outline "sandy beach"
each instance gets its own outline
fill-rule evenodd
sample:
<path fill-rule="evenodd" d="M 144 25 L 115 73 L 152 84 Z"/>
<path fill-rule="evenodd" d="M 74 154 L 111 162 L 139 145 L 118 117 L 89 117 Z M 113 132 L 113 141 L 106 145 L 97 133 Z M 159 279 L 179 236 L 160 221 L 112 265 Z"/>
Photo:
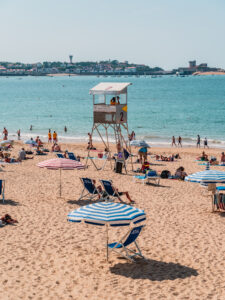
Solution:
<path fill-rule="evenodd" d="M 0 201 L 0 216 L 7 213 L 20 222 L 14 226 L 8 225 L 0 228 L 0 300 L 31 299 L 39 300 L 53 299 L 109 299 L 156 300 L 160 299 L 171 300 L 178 299 L 182 300 L 225 299 L 225 284 L 224 241 L 224 213 L 211 213 L 211 200 L 209 192 L 198 184 L 175 180 L 161 179 L 159 187 L 153 184 L 145 185 L 133 182 L 133 174 L 123 175 L 114 173 L 108 164 L 104 171 L 96 171 L 90 162 L 87 170 L 62 171 L 62 198 L 58 197 L 59 171 L 41 169 L 36 166 L 37 162 L 56 157 L 52 152 L 45 156 L 35 156 L 33 160 L 28 160 L 16 165 L 4 165 L 0 177 L 6 181 L 5 204 Z M 106 262 L 105 247 L 105 228 L 82 224 L 67 223 L 67 213 L 91 201 L 78 200 L 82 190 L 80 179 L 83 176 L 98 179 L 112 179 L 115 186 L 124 191 L 128 191 L 135 202 L 134 206 L 145 210 L 147 215 L 146 226 L 139 238 L 139 244 L 146 259 L 131 263 L 111 253 L 109 264 Z M 195 159 L 203 149 L 189 148 L 152 148 L 150 153 L 167 155 L 179 153 L 182 158 L 174 162 L 160 162 L 151 157 L 152 168 L 160 172 L 166 169 L 174 173 L 179 166 L 183 166 L 188 174 L 203 170 L 206 166 L 198 165 Z M 72 150 L 76 155 L 86 156 L 85 144 L 62 144 L 62 149 Z M 110 241 L 116 241 L 128 228 L 110 228 L 109 235 Z M 205 152 L 220 159 L 221 149 L 210 149 Z M 11 154 L 16 156 L 22 144 L 17 141 Z M 213 168 L 225 171 L 225 167 L 214 167 Z M 134 164 L 135 169 L 141 164 Z"/>

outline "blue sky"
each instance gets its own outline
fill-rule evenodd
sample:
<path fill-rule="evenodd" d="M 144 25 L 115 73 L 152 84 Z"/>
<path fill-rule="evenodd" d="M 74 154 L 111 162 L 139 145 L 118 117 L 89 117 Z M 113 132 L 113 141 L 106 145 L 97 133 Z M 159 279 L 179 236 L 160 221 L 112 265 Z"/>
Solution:
<path fill-rule="evenodd" d="M 59 61 L 67 61 L 70 53 L 74 55 L 74 61 L 82 61 L 86 60 L 97 61 L 104 59 L 128 60 L 129 62 L 144 63 L 153 67 L 158 66 L 168 69 L 187 65 L 189 60 L 196 59 L 197 63 L 206 62 L 211 66 L 225 67 L 225 0 L 115 0 L 111 1 L 107 0 L 0 0 L 0 36 L 1 40 L 0 49 L 0 61 L 21 61 L 26 62 Z"/>

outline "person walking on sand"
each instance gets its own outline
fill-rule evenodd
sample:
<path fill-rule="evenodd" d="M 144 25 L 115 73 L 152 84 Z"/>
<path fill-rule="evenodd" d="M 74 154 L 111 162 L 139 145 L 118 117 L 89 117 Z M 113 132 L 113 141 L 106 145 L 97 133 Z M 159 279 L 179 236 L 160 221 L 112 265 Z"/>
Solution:
<path fill-rule="evenodd" d="M 4 127 L 3 132 L 3 140 L 7 140 L 8 138 L 8 132 L 6 128 L 7 127 Z"/>
<path fill-rule="evenodd" d="M 205 136 L 204 143 L 204 148 L 209 148 L 207 138 Z"/>
<path fill-rule="evenodd" d="M 20 128 L 17 132 L 18 140 L 20 140 L 20 137 L 21 133 Z"/>
<path fill-rule="evenodd" d="M 172 138 L 172 147 L 175 146 L 176 148 L 176 141 L 174 135 Z"/>
<path fill-rule="evenodd" d="M 180 135 L 178 138 L 178 148 L 179 146 L 182 147 L 182 139 Z"/>
<path fill-rule="evenodd" d="M 56 144 L 57 140 L 57 134 L 55 130 L 53 133 L 53 142 L 55 142 Z"/>
<path fill-rule="evenodd" d="M 52 138 L 51 129 L 49 129 L 48 136 L 48 143 L 51 143 L 52 142 Z"/>
<path fill-rule="evenodd" d="M 200 139 L 200 135 L 197 135 L 197 148 L 200 148 L 200 144 L 201 140 Z"/>

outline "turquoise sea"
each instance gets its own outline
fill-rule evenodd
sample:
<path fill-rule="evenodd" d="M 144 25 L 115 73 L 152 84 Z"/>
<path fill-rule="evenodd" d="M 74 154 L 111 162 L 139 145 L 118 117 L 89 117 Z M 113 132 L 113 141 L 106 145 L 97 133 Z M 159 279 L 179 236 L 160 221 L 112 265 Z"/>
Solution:
<path fill-rule="evenodd" d="M 172 135 L 182 136 L 184 144 L 190 145 L 194 144 L 198 133 L 203 140 L 206 136 L 209 141 L 209 146 L 220 147 L 225 147 L 225 76 L 196 76 L 182 77 L 166 76 L 153 78 L 149 76 L 137 77 L 113 77 L 77 76 L 69 77 L 0 77 L 0 131 L 6 126 L 12 138 L 16 138 L 16 132 L 20 127 L 23 140 L 31 136 L 39 135 L 46 140 L 49 127 L 57 131 L 61 140 L 78 141 L 87 139 L 87 133 L 91 131 L 93 110 L 92 103 L 92 98 L 89 94 L 89 90 L 100 82 L 131 82 L 132 84 L 128 89 L 128 119 L 129 129 L 136 131 L 136 138 L 144 139 L 152 144 L 163 145 L 170 143 Z M 65 134 L 63 129 L 66 124 L 69 131 Z M 34 131 L 29 130 L 31 123 Z"/>

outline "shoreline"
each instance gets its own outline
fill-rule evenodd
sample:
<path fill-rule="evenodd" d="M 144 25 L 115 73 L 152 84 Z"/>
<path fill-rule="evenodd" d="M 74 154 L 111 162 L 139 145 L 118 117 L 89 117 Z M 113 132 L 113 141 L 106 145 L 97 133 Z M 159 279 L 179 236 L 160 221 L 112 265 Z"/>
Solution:
<path fill-rule="evenodd" d="M 158 147 L 162 148 L 167 147 L 167 148 L 171 147 L 171 141 L 167 138 L 160 137 L 150 138 L 146 138 L 140 137 L 140 138 L 137 136 L 136 140 L 145 140 L 148 144 L 149 142 L 150 147 Z M 72 136 L 64 134 L 65 135 L 58 135 L 58 141 L 61 145 L 61 143 L 75 144 L 86 143 L 86 145 L 88 141 L 88 137 L 82 136 Z M 48 139 L 47 134 L 42 134 L 35 132 L 29 132 L 31 133 L 22 134 L 20 140 L 24 142 L 32 137 L 34 140 L 38 135 L 40 138 L 43 142 L 47 143 Z M 225 149 L 225 141 L 221 140 L 213 139 L 208 139 L 208 144 L 210 148 L 221 149 Z M 196 148 L 196 139 L 192 138 L 183 138 L 182 145 L 183 147 L 192 148 Z M 15 141 L 18 141 L 16 132 L 12 134 L 9 134 L 8 139 L 11 139 Z M 100 137 L 93 136 L 93 143 L 101 143 L 101 141 Z M 113 144 L 115 143 L 114 138 L 109 138 L 109 142 Z M 201 147 L 204 148 L 203 142 L 204 138 L 201 142 Z"/>

